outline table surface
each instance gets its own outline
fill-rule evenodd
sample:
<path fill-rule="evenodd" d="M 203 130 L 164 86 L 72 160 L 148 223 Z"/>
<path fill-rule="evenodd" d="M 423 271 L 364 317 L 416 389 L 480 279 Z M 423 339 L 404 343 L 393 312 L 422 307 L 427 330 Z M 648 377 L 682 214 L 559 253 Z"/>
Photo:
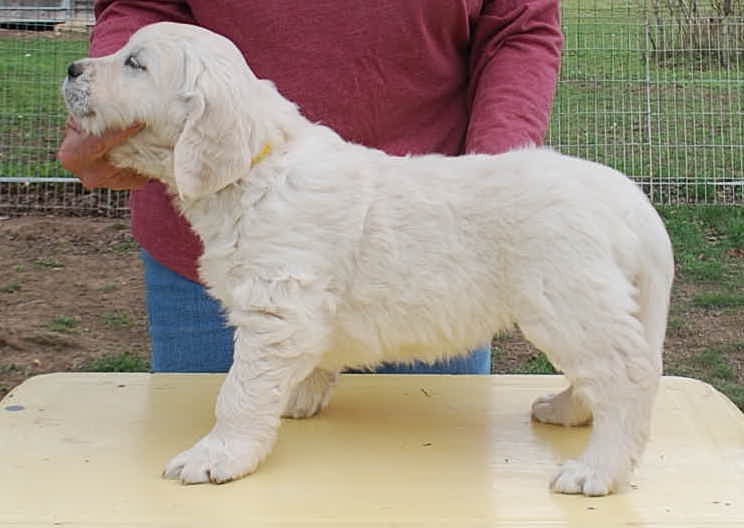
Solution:
<path fill-rule="evenodd" d="M 275 451 L 254 475 L 225 485 L 186 486 L 159 477 L 165 461 L 210 430 L 214 401 L 222 375 L 67 374 L 34 377 L 15 389 L 0 404 L 0 527 L 149 527 L 344 526 L 511 526 L 520 527 L 693 526 L 744 527 L 744 415 L 726 398 L 706 384 L 683 378 L 664 378 L 657 401 L 650 444 L 627 492 L 593 499 L 549 493 L 547 482 L 561 461 L 580 452 L 591 428 L 567 428 L 533 423 L 529 414 L 530 402 L 542 393 L 559 391 L 566 383 L 562 376 L 488 376 L 344 375 L 328 410 L 309 420 L 284 420 Z"/>

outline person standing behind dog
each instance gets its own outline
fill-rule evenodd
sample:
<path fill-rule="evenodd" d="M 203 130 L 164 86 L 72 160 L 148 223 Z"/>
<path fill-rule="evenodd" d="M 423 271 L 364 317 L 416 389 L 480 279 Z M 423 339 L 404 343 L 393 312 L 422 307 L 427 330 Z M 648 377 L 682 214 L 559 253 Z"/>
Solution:
<path fill-rule="evenodd" d="M 180 1 L 102 0 L 95 2 L 96 21 L 91 38 L 91 56 L 103 56 L 118 50 L 138 28 L 153 22 L 168 21 L 200 25 L 232 39 L 258 77 L 273 80 L 283 95 L 298 104 L 304 115 L 337 131 L 345 139 L 397 155 L 435 153 L 453 156 L 468 153 L 500 153 L 529 144 L 541 144 L 547 128 L 558 75 L 563 38 L 559 24 L 559 0 L 384 0 L 372 3 L 366 0 L 291 0 L 228 2 L 205 0 Z M 106 153 L 140 130 L 142 125 L 94 136 L 82 134 L 70 120 L 58 156 L 63 166 L 79 177 L 86 188 L 132 189 L 131 207 L 133 235 L 142 247 L 152 348 L 152 369 L 161 372 L 227 372 L 232 360 L 233 333 L 224 320 L 218 304 L 198 281 L 197 261 L 202 249 L 200 240 L 174 208 L 162 184 L 108 164 Z M 384 365 L 377 372 L 490 374 L 490 343 L 485 346 L 465 357 L 428 365 Z"/>

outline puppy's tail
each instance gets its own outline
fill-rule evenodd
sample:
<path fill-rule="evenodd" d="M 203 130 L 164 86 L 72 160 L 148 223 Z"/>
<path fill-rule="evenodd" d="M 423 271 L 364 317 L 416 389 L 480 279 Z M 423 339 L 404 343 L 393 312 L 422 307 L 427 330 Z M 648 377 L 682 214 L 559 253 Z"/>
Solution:
<path fill-rule="evenodd" d="M 654 211 L 653 218 L 647 218 L 638 232 L 642 239 L 643 250 L 638 277 L 640 319 L 643 325 L 646 340 L 653 354 L 659 370 L 661 373 L 663 347 L 666 331 L 671 289 L 674 275 L 674 261 L 671 243 L 661 218 Z"/>

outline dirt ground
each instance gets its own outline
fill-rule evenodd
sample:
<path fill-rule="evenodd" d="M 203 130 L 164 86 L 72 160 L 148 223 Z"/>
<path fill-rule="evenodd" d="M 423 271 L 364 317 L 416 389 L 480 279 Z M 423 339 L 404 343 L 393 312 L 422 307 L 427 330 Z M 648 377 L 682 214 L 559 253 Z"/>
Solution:
<path fill-rule="evenodd" d="M 137 248 L 130 235 L 128 221 L 102 218 L 46 217 L 29 216 L 0 220 L 0 304 L 0 397 L 29 376 L 48 372 L 81 370 L 96 357 L 127 352 L 144 356 L 149 354 L 144 302 L 143 271 Z"/>
<path fill-rule="evenodd" d="M 0 397 L 28 377 L 43 373 L 84 369 L 99 357 L 128 353 L 147 358 L 149 352 L 142 271 L 137 246 L 130 236 L 128 221 L 123 219 L 26 216 L 0 219 L 0 332 Z M 665 363 L 673 369 L 698 351 L 732 343 L 744 343 L 744 328 L 741 311 L 733 312 L 674 308 L 666 345 Z M 536 351 L 517 336 L 500 337 L 496 343 L 501 352 L 495 355 L 494 372 L 517 372 L 535 356 Z M 690 285 L 678 284 L 675 289 L 673 306 L 685 306 L 696 289 Z M 738 349 L 730 352 L 729 361 L 734 368 L 738 383 L 744 382 L 744 353 Z"/>

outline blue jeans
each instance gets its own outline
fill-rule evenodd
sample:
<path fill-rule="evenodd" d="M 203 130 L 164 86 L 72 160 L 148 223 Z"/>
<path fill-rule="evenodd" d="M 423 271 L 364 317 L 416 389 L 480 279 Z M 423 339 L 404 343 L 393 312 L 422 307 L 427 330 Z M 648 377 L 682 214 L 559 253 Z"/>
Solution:
<path fill-rule="evenodd" d="M 226 372 L 232 364 L 234 331 L 227 323 L 219 302 L 208 295 L 204 287 L 187 279 L 162 265 L 143 250 L 141 254 L 144 263 L 147 304 L 152 345 L 152 358 L 151 367 L 154 372 Z M 490 348 L 484 347 L 473 351 L 470 355 L 430 364 L 417 362 L 412 365 L 384 364 L 374 372 L 381 373 L 481 374 L 490 374 L 491 355 Z"/>

